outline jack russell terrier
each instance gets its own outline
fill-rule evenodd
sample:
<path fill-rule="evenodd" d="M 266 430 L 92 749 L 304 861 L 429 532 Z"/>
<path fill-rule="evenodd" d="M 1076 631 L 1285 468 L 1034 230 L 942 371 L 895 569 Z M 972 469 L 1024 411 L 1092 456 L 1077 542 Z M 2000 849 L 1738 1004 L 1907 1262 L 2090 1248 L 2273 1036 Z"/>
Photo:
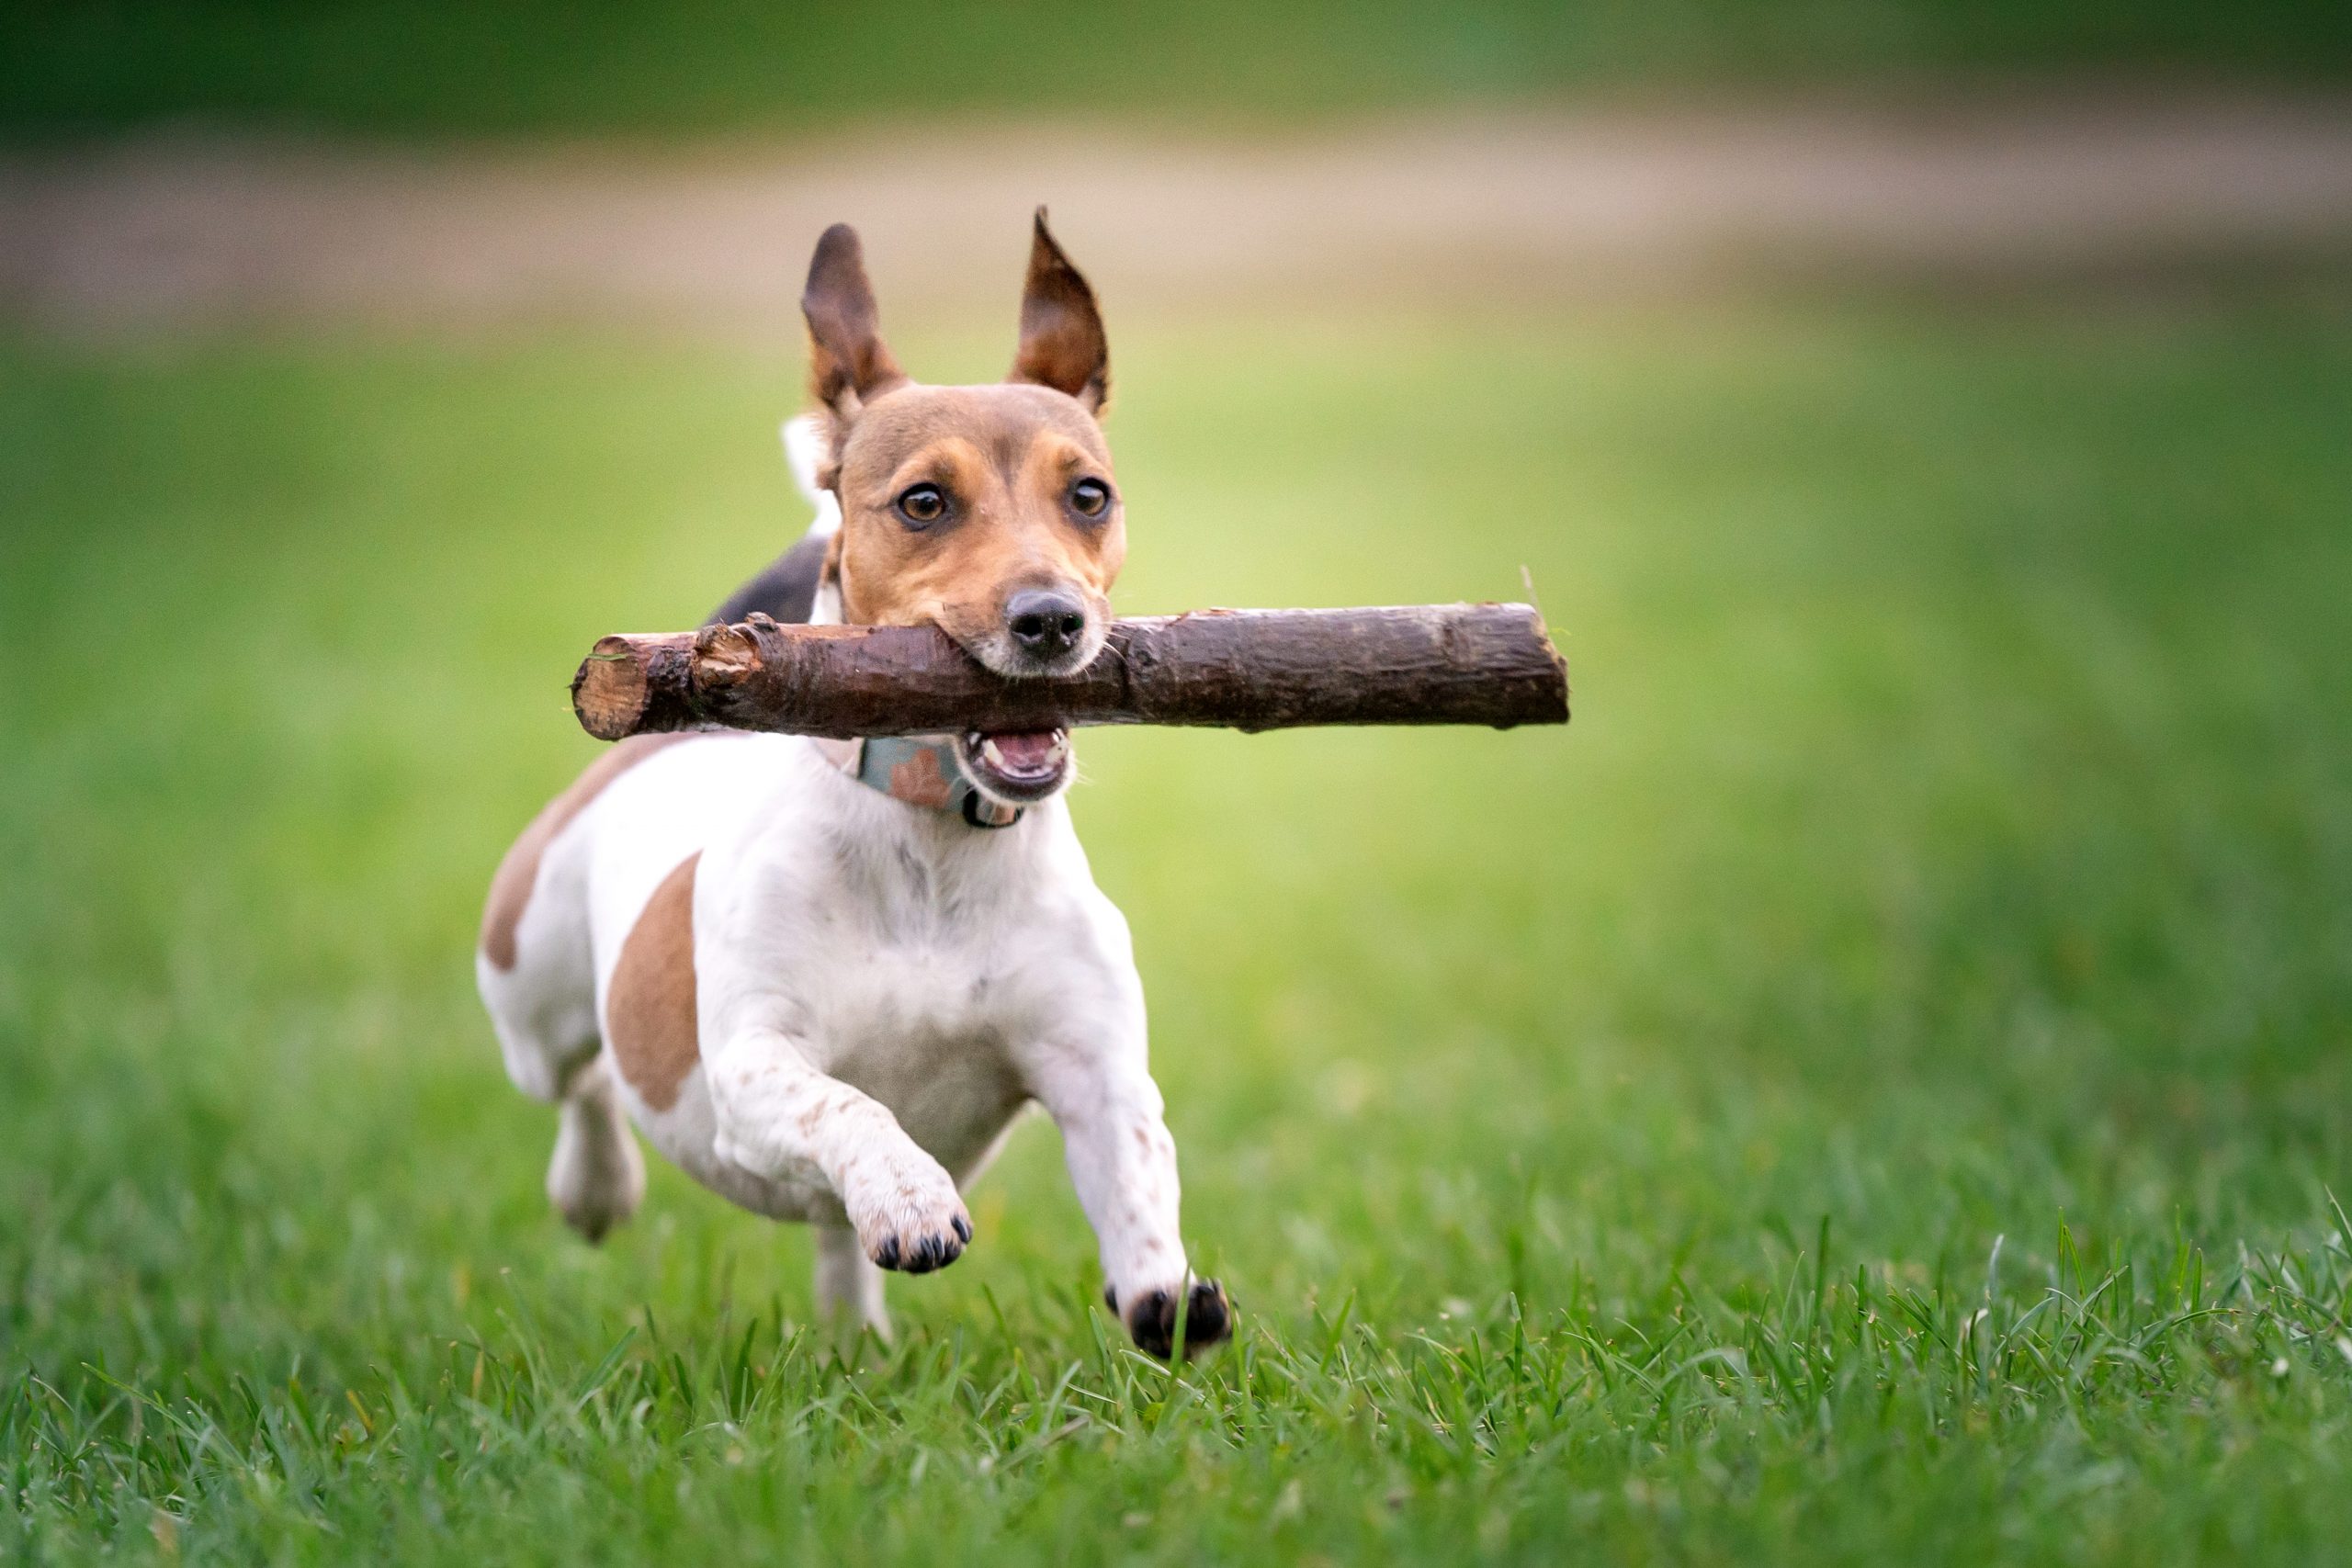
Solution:
<path fill-rule="evenodd" d="M 973 1236 L 959 1188 L 978 1176 L 1032 1100 L 1058 1123 L 1077 1195 L 1098 1237 L 1106 1301 L 1137 1345 L 1162 1358 L 1222 1341 L 1232 1317 L 1221 1286 L 1191 1274 L 1180 1233 L 1177 1155 L 1148 1065 L 1144 999 L 1125 921 L 1093 880 L 1061 797 L 1074 773 L 1069 737 L 1054 731 L 834 741 L 783 735 L 704 732 L 628 739 L 603 755 L 524 830 L 492 879 L 476 969 L 513 1083 L 561 1110 L 546 1190 L 565 1220 L 593 1240 L 637 1209 L 646 1179 L 629 1122 L 678 1167 L 739 1206 L 815 1226 L 819 1315 L 888 1337 L 882 1270 L 922 1273 L 956 1261 Z M 1063 675 L 1088 665 L 1106 641 L 1109 592 L 1125 551 L 1123 507 L 1100 422 L 1108 392 L 1107 344 L 1091 290 L 1052 238 L 1038 211 L 1012 372 L 1001 385 L 938 388 L 911 381 L 884 344 L 856 232 L 838 224 L 820 239 L 804 296 L 815 411 L 786 426 L 787 450 L 820 513 L 808 537 L 724 605 L 719 617 L 937 626 L 987 668 L 1008 677 Z"/>

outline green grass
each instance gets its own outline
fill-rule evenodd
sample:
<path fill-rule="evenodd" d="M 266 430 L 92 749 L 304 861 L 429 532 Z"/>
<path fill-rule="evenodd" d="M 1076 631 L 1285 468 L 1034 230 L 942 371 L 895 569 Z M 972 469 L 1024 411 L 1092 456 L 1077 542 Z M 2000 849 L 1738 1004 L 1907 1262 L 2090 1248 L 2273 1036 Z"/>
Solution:
<path fill-rule="evenodd" d="M 0 131 L 47 136 L 194 119 L 399 135 L 834 130 L 952 114 L 1138 118 L 1195 130 L 1407 107 L 1540 103 L 1589 88 L 1691 91 L 1878 76 L 1921 77 L 2126 70 L 2340 83 L 2352 66 L 2352 24 L 2344 8 L 2305 0 L 2140 0 L 2128 6 L 2086 0 L 1196 0 L 1125 7 L 1044 0 L 986 6 L 944 0 L 876 6 L 708 0 L 582 6 L 548 0 L 17 0 L 0 8 Z"/>
<path fill-rule="evenodd" d="M 1031 1124 L 974 1195 L 978 1245 L 946 1274 L 894 1285 L 901 1347 L 845 1370 L 807 1333 L 808 1246 L 659 1169 L 645 1213 L 600 1252 L 571 1240 L 538 1194 L 551 1118 L 508 1089 L 469 987 L 477 901 L 506 838 L 587 756 L 562 682 L 595 633 L 685 624 L 799 523 L 768 434 L 797 373 L 788 357 L 574 343 L 0 349 L 0 1560 L 332 1562 L 1355 1561 L 2312 1562 L 2352 1540 L 2352 1260 L 2331 1190 L 2352 1195 L 2351 316 L 2275 299 L 2183 314 L 2052 305 L 1126 332 L 1114 429 L 1136 532 L 1128 608 L 1515 596 L 1526 564 L 1577 675 L 1576 725 L 1546 733 L 1091 734 L 1079 811 L 1101 878 L 1135 922 L 1199 1259 L 1229 1281 L 1244 1314 L 1229 1351 L 1175 1375 L 1118 1347 L 1049 1125 Z M 1001 341 L 901 343 L 933 375 L 984 372 Z"/>

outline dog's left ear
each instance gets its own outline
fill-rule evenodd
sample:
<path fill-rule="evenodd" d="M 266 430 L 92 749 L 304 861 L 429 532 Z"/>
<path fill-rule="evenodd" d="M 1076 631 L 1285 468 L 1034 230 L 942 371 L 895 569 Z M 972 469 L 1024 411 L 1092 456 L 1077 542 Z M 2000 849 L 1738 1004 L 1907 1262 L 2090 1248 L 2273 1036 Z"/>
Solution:
<path fill-rule="evenodd" d="M 1035 214 L 1032 251 L 1022 304 L 1020 345 L 1009 380 L 1039 384 L 1066 392 L 1099 416 L 1107 403 L 1109 387 L 1107 341 L 1092 291 L 1054 240 L 1047 228 L 1046 209 L 1040 206 Z"/>

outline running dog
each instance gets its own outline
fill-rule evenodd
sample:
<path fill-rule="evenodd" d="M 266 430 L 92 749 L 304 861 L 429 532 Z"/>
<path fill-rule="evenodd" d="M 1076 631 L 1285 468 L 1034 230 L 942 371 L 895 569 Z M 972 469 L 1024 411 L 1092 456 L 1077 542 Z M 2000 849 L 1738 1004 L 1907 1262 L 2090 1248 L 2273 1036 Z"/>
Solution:
<path fill-rule="evenodd" d="M 819 1314 L 888 1337 L 882 1271 L 925 1272 L 954 1262 L 974 1237 L 960 1190 L 982 1170 L 1025 1105 L 1040 1102 L 1059 1125 L 1076 1192 L 1098 1238 L 1105 1300 L 1139 1347 L 1167 1356 L 1227 1337 L 1232 1316 L 1221 1286 L 1191 1274 L 1180 1233 L 1177 1156 L 1148 1066 L 1144 999 L 1125 919 L 1094 884 L 1062 798 L 1074 773 L 1069 735 L 1059 730 L 835 741 L 777 735 L 710 732 L 632 738 L 608 750 L 529 825 L 494 874 L 477 958 L 478 980 L 514 1084 L 560 1111 L 547 1192 L 570 1224 L 594 1240 L 639 1205 L 646 1175 L 629 1123 L 696 1180 L 748 1210 L 815 1226 Z M 838 224 L 820 239 L 804 293 L 814 412 L 786 425 L 787 447 L 820 513 L 808 536 L 722 607 L 721 617 L 938 627 L 989 670 L 1012 678 L 1072 673 L 1100 652 L 1125 543 L 1124 509 L 1100 423 L 1109 390 L 1107 343 L 1091 290 L 1050 235 L 1037 213 L 1012 371 L 1002 384 L 943 388 L 911 381 L 884 344 L 856 232 Z"/>

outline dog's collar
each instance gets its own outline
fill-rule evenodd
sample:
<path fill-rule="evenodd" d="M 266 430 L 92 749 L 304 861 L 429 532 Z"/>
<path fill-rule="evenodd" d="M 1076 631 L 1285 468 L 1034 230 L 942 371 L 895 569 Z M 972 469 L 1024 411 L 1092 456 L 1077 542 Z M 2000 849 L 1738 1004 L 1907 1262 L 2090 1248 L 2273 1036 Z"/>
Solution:
<path fill-rule="evenodd" d="M 1003 806 L 984 796 L 960 768 L 951 741 L 927 738 L 879 737 L 843 740 L 818 738 L 816 743 L 823 756 L 849 777 L 892 798 L 912 806 L 957 816 L 974 828 L 999 829 L 1013 826 L 1023 816 L 1020 808 Z"/>
<path fill-rule="evenodd" d="M 976 829 L 1007 829 L 1021 820 L 1022 809 L 996 804 L 981 795 L 960 767 L 950 740 L 933 738 L 882 737 L 844 739 L 814 738 L 821 754 L 846 775 L 892 798 L 919 807 L 956 815 Z M 829 555 L 821 570 L 810 615 L 811 623 L 838 624 L 841 620 L 841 559 L 837 551 Z M 837 499 L 830 517 L 833 531 L 840 527 Z M 816 527 L 823 529 L 830 518 L 821 507 Z"/>

